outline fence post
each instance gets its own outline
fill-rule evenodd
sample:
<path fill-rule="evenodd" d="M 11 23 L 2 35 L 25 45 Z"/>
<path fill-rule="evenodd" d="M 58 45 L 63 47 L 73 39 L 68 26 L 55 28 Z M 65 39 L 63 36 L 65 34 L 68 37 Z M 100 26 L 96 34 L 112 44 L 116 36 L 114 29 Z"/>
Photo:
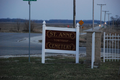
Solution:
<path fill-rule="evenodd" d="M 91 63 L 91 68 L 93 69 L 95 58 L 95 32 L 93 32 L 92 37 L 92 50 Z"/>
<path fill-rule="evenodd" d="M 114 38 L 113 39 L 114 35 L 113 34 L 111 35 L 112 39 L 111 37 L 112 43 L 112 53 L 111 51 L 112 55 L 112 62 L 114 57 L 113 58 L 114 54 L 113 56 L 113 50 L 114 42 L 113 44 Z"/>
<path fill-rule="evenodd" d="M 76 32 L 76 63 L 79 63 L 79 23 L 77 23 Z"/>
<path fill-rule="evenodd" d="M 118 55 L 118 62 L 120 58 L 119 49 L 119 33 L 118 36 L 118 53 L 119 57 Z"/>
<path fill-rule="evenodd" d="M 107 37 L 107 41 L 106 39 L 107 43 L 107 52 L 106 50 L 107 53 L 108 55 L 106 56 L 107 58 L 107 62 L 109 60 L 108 56 L 109 58 L 109 55 L 108 52 L 109 54 L 108 47 L 108 40 L 109 42 L 108 38 L 108 34 L 104 37 Z M 103 42 L 104 42 L 104 41 L 103 40 Z M 104 43 L 103 44 L 104 46 Z"/>
<path fill-rule="evenodd" d="M 115 59 L 116 57 L 115 62 L 117 58 L 116 53 L 116 36 L 117 38 L 116 34 L 115 32 Z"/>
<path fill-rule="evenodd" d="M 45 31 L 46 23 L 47 22 L 43 21 L 43 25 L 42 34 L 42 63 L 45 63 L 45 35 L 46 29 Z"/>
<path fill-rule="evenodd" d="M 103 62 L 105 62 L 105 33 L 104 31 L 103 40 L 103 46 L 104 44 L 103 49 Z"/>
<path fill-rule="evenodd" d="M 109 37 L 110 40 L 109 41 L 110 46 L 109 47 L 109 54 L 110 52 L 111 53 L 111 49 L 112 51 L 111 46 L 111 44 L 112 40 L 111 42 L 112 36 L 110 32 Z M 109 57 L 109 62 L 111 60 Z M 109 55 L 108 54 L 108 56 L 109 56 Z M 110 54 L 110 55 L 111 55 L 111 54 Z"/>

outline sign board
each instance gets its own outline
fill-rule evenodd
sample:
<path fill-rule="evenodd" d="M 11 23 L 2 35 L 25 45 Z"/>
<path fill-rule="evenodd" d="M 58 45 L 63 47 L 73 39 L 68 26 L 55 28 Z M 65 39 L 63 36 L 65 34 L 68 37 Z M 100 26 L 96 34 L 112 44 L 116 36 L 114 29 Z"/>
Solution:
<path fill-rule="evenodd" d="M 48 53 L 62 53 L 75 54 L 76 56 L 76 63 L 79 63 L 79 23 L 77 23 L 77 27 L 75 28 L 70 28 L 54 27 L 48 27 L 47 28 L 46 23 L 44 20 L 43 24 L 42 33 L 42 63 L 45 63 L 45 55 L 46 51 Z"/>
<path fill-rule="evenodd" d="M 38 1 L 36 0 L 22 0 L 25 1 Z"/>
<path fill-rule="evenodd" d="M 82 21 L 79 21 L 80 26 L 81 25 L 85 23 L 81 20 Z"/>
<path fill-rule="evenodd" d="M 46 30 L 46 36 L 45 40 L 46 38 L 45 43 L 45 49 L 50 49 L 63 50 L 70 50 L 75 51 L 76 49 L 76 32 L 61 31 L 60 31 Z"/>

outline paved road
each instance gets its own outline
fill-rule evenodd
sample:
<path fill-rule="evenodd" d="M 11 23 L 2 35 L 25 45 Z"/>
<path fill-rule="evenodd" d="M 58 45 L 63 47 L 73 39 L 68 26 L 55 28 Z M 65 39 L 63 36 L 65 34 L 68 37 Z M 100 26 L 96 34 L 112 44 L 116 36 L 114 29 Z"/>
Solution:
<path fill-rule="evenodd" d="M 25 38 L 28 38 L 29 34 L 27 33 L 0 33 L 0 55 L 4 55 L 19 54 L 28 54 L 28 47 L 29 49 L 28 45 L 28 41 L 26 42 L 25 42 L 20 41 Z M 37 44 L 31 43 L 31 54 L 38 53 L 40 53 L 41 48 L 41 44 Z M 31 33 L 31 37 L 35 36 L 39 36 L 42 34 L 37 34 Z"/>
<path fill-rule="evenodd" d="M 100 29 L 102 27 L 97 26 L 93 28 L 95 29 L 93 30 L 97 30 L 96 31 Z M 91 29 L 83 30 L 86 31 L 92 31 L 92 27 Z"/>
<path fill-rule="evenodd" d="M 28 39 L 29 35 L 28 33 L 0 33 L 0 55 L 16 55 L 20 54 L 18 55 L 23 54 L 28 54 L 29 44 L 28 46 L 28 41 L 23 39 Z M 42 44 L 40 43 L 35 43 L 33 42 L 35 41 L 31 42 L 31 54 L 41 54 L 42 46 Z M 39 33 L 31 33 L 31 38 L 37 36 L 39 39 L 38 35 L 39 36 L 43 35 Z M 86 47 L 80 47 L 80 53 L 86 53 Z"/>

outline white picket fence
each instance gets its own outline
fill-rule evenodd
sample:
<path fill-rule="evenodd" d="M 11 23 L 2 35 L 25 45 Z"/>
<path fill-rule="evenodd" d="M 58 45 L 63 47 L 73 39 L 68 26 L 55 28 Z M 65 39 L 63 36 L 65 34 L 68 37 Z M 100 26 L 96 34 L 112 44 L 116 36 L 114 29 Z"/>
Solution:
<path fill-rule="evenodd" d="M 114 34 L 109 33 L 111 34 L 106 34 L 104 31 L 103 42 L 103 62 L 107 61 L 111 61 L 109 60 L 114 61 L 119 61 L 120 59 L 120 47 L 119 43 L 120 41 L 120 37 L 118 33 L 118 35 Z"/>

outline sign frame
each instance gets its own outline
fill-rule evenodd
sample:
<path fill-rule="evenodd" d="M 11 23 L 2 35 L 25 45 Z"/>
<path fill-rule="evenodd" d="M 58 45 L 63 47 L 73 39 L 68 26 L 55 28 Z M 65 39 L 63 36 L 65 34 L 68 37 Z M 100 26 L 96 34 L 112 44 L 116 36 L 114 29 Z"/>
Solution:
<path fill-rule="evenodd" d="M 78 22 L 76 28 L 63 28 L 59 27 L 61 28 L 57 27 L 48 27 L 47 28 L 46 23 L 47 22 L 43 21 L 43 27 L 42 32 L 43 30 L 42 35 L 42 63 L 45 63 L 45 54 L 46 52 L 51 53 L 49 52 L 54 53 L 65 53 L 72 54 L 76 54 L 76 63 L 79 63 L 79 24 Z M 49 49 L 45 49 L 45 42 L 46 38 L 45 40 L 46 33 L 46 30 L 61 31 L 67 31 L 72 32 L 76 32 L 76 50 L 75 51 L 67 50 L 63 50 Z"/>

